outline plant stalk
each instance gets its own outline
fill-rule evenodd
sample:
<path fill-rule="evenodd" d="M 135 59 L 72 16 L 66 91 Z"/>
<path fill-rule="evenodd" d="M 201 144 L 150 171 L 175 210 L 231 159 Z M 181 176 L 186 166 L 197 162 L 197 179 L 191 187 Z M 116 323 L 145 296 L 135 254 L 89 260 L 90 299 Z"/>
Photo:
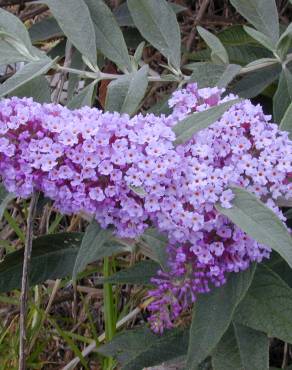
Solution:
<path fill-rule="evenodd" d="M 27 338 L 26 327 L 27 305 L 29 284 L 28 277 L 29 270 L 31 258 L 33 235 L 33 223 L 36 212 L 37 204 L 39 193 L 35 192 L 32 196 L 29 209 L 27 221 L 27 226 L 25 243 L 23 264 L 22 281 L 20 300 L 20 332 L 19 355 L 19 370 L 26 370 L 26 354 Z"/>
<path fill-rule="evenodd" d="M 114 301 L 112 286 L 110 283 L 104 283 L 104 309 L 105 331 L 105 338 L 107 342 L 111 341 L 115 335 L 116 327 L 116 319 Z M 109 256 L 104 258 L 103 270 L 104 278 L 108 278 L 111 274 L 111 262 Z M 112 369 L 114 361 L 114 358 L 106 358 L 105 361 L 105 369 L 108 370 Z"/>

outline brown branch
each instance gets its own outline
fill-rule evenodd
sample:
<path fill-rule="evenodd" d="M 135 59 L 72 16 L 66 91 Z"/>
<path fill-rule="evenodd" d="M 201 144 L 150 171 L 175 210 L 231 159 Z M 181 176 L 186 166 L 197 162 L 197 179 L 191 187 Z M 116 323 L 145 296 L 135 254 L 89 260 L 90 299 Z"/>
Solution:
<path fill-rule="evenodd" d="M 210 0 L 204 0 L 195 18 L 194 25 L 189 38 L 187 42 L 186 47 L 187 51 L 190 51 L 191 48 L 196 35 L 196 26 L 201 20 L 202 19 L 207 8 Z"/>
<path fill-rule="evenodd" d="M 186 49 L 188 53 L 191 49 L 193 43 L 196 36 L 196 27 L 200 22 L 203 17 L 205 12 L 206 12 L 210 0 L 203 0 L 202 5 L 201 5 L 197 14 L 194 21 L 193 27 L 191 31 L 188 39 L 186 45 Z M 183 56 L 182 61 L 182 65 L 186 64 L 187 58 L 186 56 Z"/>
<path fill-rule="evenodd" d="M 30 3 L 38 0 L 21 0 L 23 1 L 19 0 L 0 0 L 0 7 L 15 5 L 20 5 L 26 3 Z"/>
<path fill-rule="evenodd" d="M 27 305 L 29 284 L 28 277 L 29 270 L 31 257 L 32 248 L 33 232 L 33 223 L 36 212 L 38 196 L 39 195 L 36 191 L 32 196 L 27 221 L 27 225 L 23 264 L 22 281 L 21 293 L 20 300 L 20 333 L 19 356 L 19 370 L 26 370 L 26 343 L 27 345 L 26 327 Z"/>
<path fill-rule="evenodd" d="M 38 7 L 34 6 L 33 9 L 30 10 L 26 12 L 24 12 L 20 15 L 20 19 L 24 22 L 39 15 L 43 13 L 49 9 L 46 5 L 45 5 Z"/>

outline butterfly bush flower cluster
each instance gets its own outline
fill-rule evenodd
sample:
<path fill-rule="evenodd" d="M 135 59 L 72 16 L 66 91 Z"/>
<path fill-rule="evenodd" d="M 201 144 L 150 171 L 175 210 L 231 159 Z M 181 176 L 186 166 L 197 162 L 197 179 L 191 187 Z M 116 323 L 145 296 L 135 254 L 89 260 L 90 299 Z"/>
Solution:
<path fill-rule="evenodd" d="M 159 271 L 153 283 L 156 287 L 148 293 L 154 299 L 149 308 L 151 315 L 149 319 L 152 329 L 159 333 L 175 324 L 181 314 L 188 309 L 199 293 L 208 292 L 212 286 L 221 286 L 225 281 L 228 273 L 246 269 L 254 261 L 260 262 L 271 253 L 269 248 L 256 242 L 216 210 L 216 202 L 227 208 L 232 207 L 233 192 L 229 189 L 232 184 L 242 187 L 254 193 L 284 221 L 284 217 L 275 202 L 279 197 L 292 198 L 291 177 L 292 170 L 292 144 L 286 132 L 281 132 L 275 124 L 269 123 L 270 117 L 264 115 L 260 106 L 255 106 L 248 100 L 238 103 L 223 114 L 222 118 L 206 129 L 199 132 L 185 144 L 175 147 L 172 127 L 191 113 L 202 111 L 235 97 L 230 95 L 222 99 L 223 90 L 216 88 L 198 89 L 196 84 L 192 84 L 183 89 L 175 92 L 168 103 L 174 110 L 170 116 L 137 115 L 132 118 L 125 114 L 104 113 L 94 108 L 83 108 L 71 111 L 59 105 L 49 104 L 42 105 L 25 98 L 13 98 L 0 101 L 0 175 L 7 189 L 22 197 L 29 197 L 34 190 L 39 190 L 54 201 L 54 205 L 60 212 L 68 214 L 83 212 L 94 216 L 103 228 L 113 224 L 116 234 L 121 237 L 135 238 L 142 234 L 147 227 L 154 226 L 169 237 L 169 271 Z"/>

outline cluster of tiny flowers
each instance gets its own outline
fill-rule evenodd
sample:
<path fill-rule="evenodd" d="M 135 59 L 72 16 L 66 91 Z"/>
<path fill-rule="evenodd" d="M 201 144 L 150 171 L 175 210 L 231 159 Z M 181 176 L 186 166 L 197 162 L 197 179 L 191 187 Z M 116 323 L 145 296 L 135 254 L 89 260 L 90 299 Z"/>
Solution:
<path fill-rule="evenodd" d="M 269 255 L 271 249 L 254 241 L 226 218 L 218 213 L 214 205 L 218 202 L 224 207 L 231 207 L 233 196 L 230 185 L 240 186 L 254 193 L 284 221 L 284 217 L 275 202 L 280 197 L 291 198 L 292 144 L 286 132 L 281 132 L 275 124 L 269 123 L 270 117 L 264 115 L 261 108 L 246 100 L 235 105 L 207 129 L 201 131 L 186 143 L 177 147 L 172 144 L 175 138 L 172 128 L 178 121 L 195 112 L 202 111 L 235 97 L 231 95 L 221 99 L 222 90 L 217 88 L 198 89 L 195 83 L 175 92 L 168 103 L 174 110 L 170 116 L 137 115 L 132 118 L 125 114 L 104 113 L 94 108 L 83 108 L 72 111 L 60 105 L 48 104 L 42 105 L 25 98 L 13 98 L 0 101 L 0 175 L 7 189 L 21 197 L 29 197 L 34 190 L 41 191 L 54 201 L 54 205 L 60 212 L 68 214 L 83 212 L 94 216 L 103 228 L 112 224 L 118 237 L 136 238 L 152 224 L 169 237 L 169 271 L 160 271 L 153 281 L 156 288 L 148 293 L 155 299 L 149 306 L 151 313 L 149 321 L 153 330 L 159 332 L 172 327 L 180 315 L 188 309 L 199 293 L 208 292 L 211 286 L 220 286 L 225 282 L 227 273 L 247 269 L 252 261 L 259 262 Z"/>
<path fill-rule="evenodd" d="M 161 209 L 151 220 L 162 232 L 167 233 L 171 244 L 169 248 L 169 272 L 161 271 L 153 281 L 157 288 L 148 293 L 155 299 L 149 308 L 152 314 L 149 320 L 153 330 L 160 333 L 166 328 L 171 328 L 182 313 L 188 309 L 199 293 L 208 292 L 211 286 L 219 286 L 225 283 L 227 273 L 248 269 L 251 262 L 261 262 L 263 258 L 269 257 L 270 249 L 252 239 L 229 220 L 217 212 L 215 205 L 218 201 L 224 207 L 228 208 L 232 207 L 233 192 L 228 188 L 231 184 L 243 187 L 256 195 L 284 221 L 283 214 L 275 203 L 279 197 L 292 198 L 292 143 L 288 137 L 288 133 L 279 131 L 278 125 L 269 123 L 270 117 L 264 115 L 260 106 L 255 106 L 249 101 L 243 101 L 226 112 L 223 117 L 208 128 L 199 132 L 187 143 L 178 147 L 176 151 L 180 157 L 180 162 L 172 174 L 171 183 L 166 189 L 159 203 Z M 176 91 L 169 103 L 174 108 L 173 115 L 178 119 L 184 118 L 186 114 L 203 110 L 234 97 L 230 96 L 220 100 L 221 91 L 217 88 L 197 90 L 196 85 L 189 85 L 185 90 Z"/>

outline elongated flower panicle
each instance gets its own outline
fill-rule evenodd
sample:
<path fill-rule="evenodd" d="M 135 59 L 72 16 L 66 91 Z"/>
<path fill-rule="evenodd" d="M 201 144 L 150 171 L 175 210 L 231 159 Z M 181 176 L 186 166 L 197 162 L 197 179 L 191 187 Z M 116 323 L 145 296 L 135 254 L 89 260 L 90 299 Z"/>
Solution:
<path fill-rule="evenodd" d="M 254 241 L 228 219 L 217 212 L 215 205 L 218 201 L 223 207 L 232 207 L 233 194 L 229 187 L 233 185 L 241 186 L 254 193 L 284 221 L 284 217 L 275 203 L 278 197 L 292 198 L 291 177 L 292 170 L 292 144 L 286 132 L 281 132 L 275 124 L 269 123 L 270 117 L 264 115 L 260 106 L 254 106 L 248 99 L 235 105 L 210 127 L 198 133 L 186 143 L 177 147 L 173 145 L 175 135 L 171 128 L 180 120 L 192 113 L 205 110 L 235 97 L 230 95 L 222 99 L 223 90 L 216 88 L 198 89 L 196 84 L 192 84 L 175 92 L 169 102 L 174 111 L 168 116 L 143 115 L 139 114 L 131 118 L 127 114 L 104 113 L 94 108 L 83 108 L 72 111 L 59 105 L 49 104 L 42 105 L 25 98 L 13 98 L 0 101 L 0 174 L 7 189 L 22 197 L 29 197 L 34 189 L 39 190 L 54 201 L 55 206 L 60 212 L 68 214 L 83 212 L 94 216 L 103 228 L 113 224 L 117 236 L 134 238 L 142 234 L 147 227 L 153 225 L 169 237 L 169 272 L 161 271 L 152 282 L 158 287 L 148 293 L 156 299 L 149 307 L 151 314 L 149 321 L 153 330 L 158 333 L 174 325 L 181 313 L 188 309 L 199 293 L 208 292 L 213 285 L 220 286 L 226 281 L 226 274 L 246 269 L 253 260 L 259 262 L 270 255 L 270 248 Z"/>

